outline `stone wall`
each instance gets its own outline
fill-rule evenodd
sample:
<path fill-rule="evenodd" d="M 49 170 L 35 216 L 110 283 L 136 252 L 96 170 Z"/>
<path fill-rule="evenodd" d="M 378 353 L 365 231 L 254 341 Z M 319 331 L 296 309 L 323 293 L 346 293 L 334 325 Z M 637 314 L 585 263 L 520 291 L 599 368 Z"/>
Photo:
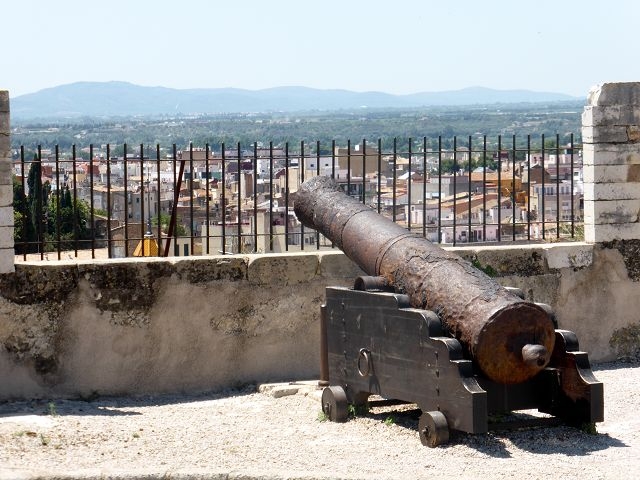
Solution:
<path fill-rule="evenodd" d="M 338 252 L 319 255 L 271 255 L 109 260 L 86 262 L 67 261 L 19 263 L 14 273 L 0 275 L 0 399 L 20 397 L 90 397 L 97 394 L 126 394 L 214 390 L 246 383 L 318 377 L 319 314 L 325 286 L 329 284 L 350 285 L 359 271 Z"/>
<path fill-rule="evenodd" d="M 177 259 L 136 259 L 78 262 L 17 263 L 15 273 L 0 275 L 0 398 L 61 397 L 90 398 L 94 396 L 215 390 L 250 383 L 319 378 L 319 314 L 326 285 L 349 286 L 362 272 L 340 252 L 305 252 L 269 255 L 197 257 Z M 458 248 L 454 250 L 505 285 L 522 288 L 528 300 L 543 302 L 554 307 L 560 328 L 576 331 L 582 347 L 593 362 L 624 358 L 640 358 L 640 344 L 637 325 L 640 294 L 637 265 L 640 261 L 630 252 L 604 245 L 570 243 L 529 246 Z"/>

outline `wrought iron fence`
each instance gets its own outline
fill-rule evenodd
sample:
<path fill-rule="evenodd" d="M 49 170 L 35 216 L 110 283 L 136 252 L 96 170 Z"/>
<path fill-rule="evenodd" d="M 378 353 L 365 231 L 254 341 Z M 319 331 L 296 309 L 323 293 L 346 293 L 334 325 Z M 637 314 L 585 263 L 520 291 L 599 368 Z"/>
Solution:
<path fill-rule="evenodd" d="M 582 238 L 582 148 L 570 137 L 568 144 L 561 144 L 559 135 L 521 138 L 500 136 L 491 140 L 481 135 L 449 138 L 394 139 L 385 150 L 381 139 L 371 143 L 364 139 L 344 145 L 314 143 L 233 145 L 172 147 L 141 145 L 71 147 L 71 151 L 37 149 L 31 152 L 23 146 L 14 155 L 15 251 L 24 258 L 118 257 L 280 252 L 295 250 L 332 248 L 331 244 L 316 232 L 306 230 L 294 217 L 292 194 L 305 179 L 315 175 L 332 175 L 345 191 L 394 221 L 432 241 L 452 245 L 464 243 L 553 241 Z"/>

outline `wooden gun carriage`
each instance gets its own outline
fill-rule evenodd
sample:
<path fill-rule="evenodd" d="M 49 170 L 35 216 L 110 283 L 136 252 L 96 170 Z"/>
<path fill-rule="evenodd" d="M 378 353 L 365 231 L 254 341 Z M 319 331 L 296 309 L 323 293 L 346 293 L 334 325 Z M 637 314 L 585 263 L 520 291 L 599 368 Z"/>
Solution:
<path fill-rule="evenodd" d="M 518 410 L 535 409 L 555 416 L 570 424 L 578 426 L 603 420 L 603 386 L 592 374 L 586 352 L 580 352 L 576 336 L 571 331 L 556 329 L 554 346 L 548 365 L 531 379 L 515 384 L 498 383 L 489 379 L 476 369 L 472 360 L 466 358 L 460 342 L 446 333 L 437 315 L 433 311 L 411 308 L 407 295 L 381 290 L 362 290 L 371 280 L 358 278 L 355 288 L 327 287 L 326 302 L 322 307 L 323 349 L 321 353 L 323 377 L 329 382 L 322 395 L 322 409 L 332 421 L 345 421 L 348 416 L 348 404 L 365 405 L 370 395 L 417 404 L 422 411 L 417 429 L 423 444 L 433 447 L 448 441 L 450 429 L 470 433 L 488 432 L 490 416 Z"/>

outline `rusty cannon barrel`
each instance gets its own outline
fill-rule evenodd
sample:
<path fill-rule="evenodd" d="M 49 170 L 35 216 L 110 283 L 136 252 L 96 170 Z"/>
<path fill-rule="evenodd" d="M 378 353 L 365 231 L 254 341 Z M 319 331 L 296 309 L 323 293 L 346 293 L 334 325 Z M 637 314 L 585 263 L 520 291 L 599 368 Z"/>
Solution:
<path fill-rule="evenodd" d="M 548 364 L 555 341 L 554 325 L 548 314 L 536 304 L 522 300 L 464 259 L 437 246 L 420 236 L 409 232 L 369 207 L 346 195 L 331 177 L 318 176 L 304 182 L 294 195 L 295 213 L 303 224 L 320 232 L 329 239 L 369 275 L 384 277 L 397 291 L 408 295 L 412 306 L 436 312 L 448 332 L 458 340 L 476 365 L 487 378 L 502 384 L 514 384 L 526 381 L 534 376 Z"/>

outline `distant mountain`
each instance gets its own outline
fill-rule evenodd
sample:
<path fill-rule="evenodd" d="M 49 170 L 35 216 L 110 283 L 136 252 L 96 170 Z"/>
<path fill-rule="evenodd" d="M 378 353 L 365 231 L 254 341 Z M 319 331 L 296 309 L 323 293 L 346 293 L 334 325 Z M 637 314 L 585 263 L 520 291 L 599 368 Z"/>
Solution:
<path fill-rule="evenodd" d="M 90 116 L 100 117 L 171 114 L 196 114 L 311 111 L 316 110 L 326 111 L 361 108 L 410 108 L 426 106 L 447 105 L 453 106 L 504 103 L 519 103 L 573 101 L 580 99 L 565 94 L 519 90 L 497 90 L 479 87 L 472 87 L 454 91 L 426 92 L 407 95 L 396 95 L 379 92 L 357 92 L 333 89 L 325 90 L 302 87 L 281 87 L 258 90 L 248 90 L 232 88 L 202 89 L 174 89 L 162 87 L 144 87 L 125 82 L 80 82 L 59 86 L 12 98 L 10 106 L 12 117 L 17 119 Z"/>

